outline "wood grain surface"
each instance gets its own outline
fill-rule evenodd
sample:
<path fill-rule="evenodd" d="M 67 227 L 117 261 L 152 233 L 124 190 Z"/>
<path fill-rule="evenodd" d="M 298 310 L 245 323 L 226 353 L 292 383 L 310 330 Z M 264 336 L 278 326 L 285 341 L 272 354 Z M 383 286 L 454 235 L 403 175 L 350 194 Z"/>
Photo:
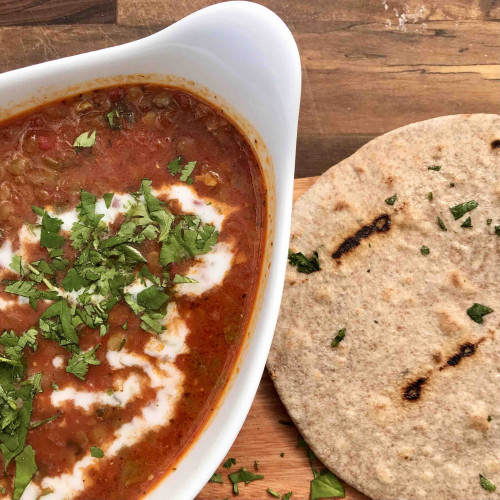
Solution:
<path fill-rule="evenodd" d="M 354 152 L 369 140 L 387 131 L 420 120 L 452 113 L 500 112 L 500 0 L 264 0 L 260 2 L 278 13 L 290 27 L 299 47 L 302 63 L 303 86 L 297 150 L 296 177 L 308 177 L 317 175 Z M 0 72 L 48 60 L 124 43 L 153 33 L 198 9 L 217 2 L 210 0 L 0 0 Z M 294 427 L 279 424 L 280 419 L 289 419 L 265 373 L 259 391 L 243 429 L 228 456 L 236 458 L 239 466 L 253 467 L 254 460 L 258 461 L 265 479 L 240 488 L 240 500 L 271 498 L 265 491 L 269 486 L 280 493 L 294 491 L 292 500 L 308 499 L 311 472 L 304 451 L 296 448 L 297 432 Z M 199 496 L 199 500 L 215 500 L 232 496 L 226 472 L 223 485 L 209 484 Z M 300 179 L 296 184 L 296 195 L 310 185 L 311 179 Z M 347 499 L 354 500 L 366 498 L 347 488 Z"/>

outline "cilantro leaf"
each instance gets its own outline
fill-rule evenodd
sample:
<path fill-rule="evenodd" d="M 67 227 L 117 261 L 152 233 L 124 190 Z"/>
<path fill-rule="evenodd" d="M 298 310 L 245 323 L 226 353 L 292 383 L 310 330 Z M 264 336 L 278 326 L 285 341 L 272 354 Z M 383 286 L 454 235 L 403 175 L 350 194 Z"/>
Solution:
<path fill-rule="evenodd" d="M 19 500 L 19 499 L 30 482 L 33 476 L 37 470 L 37 466 L 35 460 L 35 452 L 29 444 L 23 450 L 15 459 L 16 465 L 14 484 L 13 500 Z"/>
<path fill-rule="evenodd" d="M 344 338 L 346 333 L 346 329 L 344 328 L 340 330 L 339 330 L 337 334 L 331 344 L 332 349 L 333 348 L 336 348 Z"/>
<path fill-rule="evenodd" d="M 222 477 L 221 473 L 214 473 L 210 479 L 209 480 L 210 483 L 214 483 L 223 484 Z"/>
<path fill-rule="evenodd" d="M 428 170 L 439 171 L 441 170 L 441 166 L 439 165 L 435 165 L 431 166 L 428 166 L 427 168 Z"/>
<path fill-rule="evenodd" d="M 123 127 L 121 127 L 120 113 L 118 109 L 114 109 L 107 113 L 106 112 L 106 116 L 108 123 L 109 127 L 113 130 L 119 130 Z"/>
<path fill-rule="evenodd" d="M 33 281 L 15 281 L 8 284 L 5 288 L 5 292 L 25 297 L 37 297 L 39 292 L 36 288 L 37 283 Z"/>
<path fill-rule="evenodd" d="M 272 497 L 277 498 L 281 498 L 281 495 L 277 492 L 271 488 L 267 488 L 267 490 L 266 490 Z"/>
<path fill-rule="evenodd" d="M 193 162 L 188 162 L 182 169 L 180 179 L 180 181 L 185 182 L 188 184 L 192 184 L 194 180 L 190 177 L 195 167 L 197 162 L 195 161 L 191 161 Z"/>
<path fill-rule="evenodd" d="M 236 465 L 236 460 L 233 458 L 229 458 L 222 464 L 223 468 L 230 469 L 232 465 Z"/>
<path fill-rule="evenodd" d="M 167 168 L 171 174 L 173 176 L 182 170 L 182 158 L 180 155 L 179 157 L 169 162 Z"/>
<path fill-rule="evenodd" d="M 481 487 L 486 490 L 492 492 L 496 491 L 496 485 L 495 485 L 484 476 L 481 474 L 479 474 L 480 482 Z"/>
<path fill-rule="evenodd" d="M 289 250 L 288 257 L 289 262 L 291 266 L 296 266 L 298 271 L 302 273 L 309 274 L 320 270 L 320 267 L 318 253 L 317 251 L 313 252 L 312 257 L 308 259 L 302 252 L 294 253 Z"/>
<path fill-rule="evenodd" d="M 60 417 L 63 414 L 59 413 L 56 413 L 56 414 L 52 416 L 47 418 L 40 421 L 32 422 L 30 424 L 30 429 L 34 429 L 41 426 L 51 422 L 56 419 Z"/>
<path fill-rule="evenodd" d="M 62 282 L 63 289 L 69 292 L 73 291 L 77 291 L 81 289 L 86 284 L 86 280 L 83 280 L 73 266 L 67 273 Z"/>
<path fill-rule="evenodd" d="M 98 447 L 94 446 L 91 446 L 90 450 L 91 452 L 91 456 L 95 458 L 102 458 L 104 457 L 104 453 L 103 450 Z"/>
<path fill-rule="evenodd" d="M 106 193 L 102 195 L 105 203 L 106 208 L 109 209 L 111 205 L 114 195 L 113 193 Z"/>
<path fill-rule="evenodd" d="M 165 328 L 160 322 L 159 320 L 164 318 L 164 314 L 155 314 L 147 313 L 140 317 L 141 321 L 140 326 L 143 330 L 149 331 L 151 330 L 157 334 L 161 334 Z"/>
<path fill-rule="evenodd" d="M 127 259 L 133 262 L 146 263 L 147 261 L 138 250 L 134 247 L 130 245 L 126 244 L 121 244 L 120 246 L 119 244 L 119 249 Z"/>
<path fill-rule="evenodd" d="M 58 234 L 63 223 L 61 219 L 49 216 L 48 212 L 38 207 L 32 207 L 33 211 L 42 217 L 41 225 L 40 246 L 51 249 L 55 248 L 59 248 L 63 245 L 65 240 L 62 236 Z"/>
<path fill-rule="evenodd" d="M 447 231 L 447 228 L 443 221 L 440 217 L 437 217 L 437 221 L 438 225 L 443 231 Z"/>
<path fill-rule="evenodd" d="M 290 500 L 290 499 L 292 496 L 293 492 L 291 491 L 285 494 L 283 494 L 282 499 L 283 500 Z"/>
<path fill-rule="evenodd" d="M 49 306 L 40 317 L 41 321 L 56 317 L 58 321 L 57 323 L 43 323 L 46 328 L 42 328 L 42 321 L 40 324 L 42 330 L 42 334 L 47 338 L 58 341 L 62 345 L 66 346 L 71 344 L 78 345 L 78 337 L 75 328 L 72 323 L 72 316 L 68 304 L 65 300 L 61 300 Z"/>
<path fill-rule="evenodd" d="M 100 361 L 96 358 L 95 354 L 97 349 L 99 348 L 100 344 L 97 344 L 94 348 L 86 352 L 75 354 L 69 359 L 67 369 L 66 367 L 66 372 L 74 374 L 78 378 L 83 381 L 90 365 L 100 365 Z"/>
<path fill-rule="evenodd" d="M 168 295 L 163 291 L 163 289 L 153 285 L 143 290 L 137 294 L 137 303 L 141 306 L 147 309 L 153 310 L 157 310 L 161 308 L 165 303 L 168 299 Z"/>
<path fill-rule="evenodd" d="M 92 133 L 88 131 L 81 134 L 74 140 L 73 146 L 77 149 L 77 153 L 81 148 L 88 148 L 93 147 L 96 141 L 96 129 Z"/>
<path fill-rule="evenodd" d="M 182 276 L 178 274 L 175 274 L 173 281 L 174 284 L 185 283 L 198 283 L 198 281 L 188 277 Z"/>
<path fill-rule="evenodd" d="M 22 260 L 21 256 L 17 255 L 14 255 L 9 266 L 9 267 L 17 273 L 22 275 L 23 273 Z"/>
<path fill-rule="evenodd" d="M 430 250 L 427 246 L 423 245 L 420 250 L 421 250 L 422 255 L 429 255 L 430 251 Z"/>
<path fill-rule="evenodd" d="M 394 195 L 386 199 L 385 198 L 385 203 L 392 206 L 393 205 L 394 205 L 397 199 L 397 194 L 394 194 Z"/>
<path fill-rule="evenodd" d="M 163 210 L 158 210 L 150 214 L 151 218 L 156 222 L 157 222 L 160 228 L 160 233 L 158 239 L 159 242 L 162 242 L 167 239 L 174 219 L 173 215 Z"/>
<path fill-rule="evenodd" d="M 246 470 L 245 468 L 242 468 L 237 471 L 232 473 L 228 476 L 232 483 L 235 485 L 242 482 L 248 483 L 256 480 L 260 480 L 264 479 L 264 476 L 259 474 L 255 474 Z"/>
<path fill-rule="evenodd" d="M 475 302 L 471 307 L 467 309 L 467 313 L 470 318 L 474 321 L 479 324 L 483 324 L 483 318 L 484 316 L 493 312 L 493 309 Z"/>
<path fill-rule="evenodd" d="M 471 228 L 472 226 L 471 217 L 468 217 L 461 225 L 461 227 L 467 228 Z"/>
<path fill-rule="evenodd" d="M 196 227 L 186 215 L 183 221 L 177 224 L 169 234 L 167 239 L 163 242 L 160 254 L 160 264 L 163 266 L 202 254 L 208 253 L 217 242 L 218 234 L 213 225 L 207 224 Z"/>
<path fill-rule="evenodd" d="M 345 491 L 342 485 L 335 475 L 330 471 L 323 471 L 320 475 L 311 481 L 310 496 L 311 500 L 315 500 L 325 498 L 333 498 L 331 497 L 341 498 L 345 498 Z"/>
<path fill-rule="evenodd" d="M 466 213 L 474 209 L 478 206 L 478 203 L 474 200 L 472 200 L 455 206 L 454 207 L 450 207 L 450 210 L 455 220 L 459 219 L 460 218 Z"/>

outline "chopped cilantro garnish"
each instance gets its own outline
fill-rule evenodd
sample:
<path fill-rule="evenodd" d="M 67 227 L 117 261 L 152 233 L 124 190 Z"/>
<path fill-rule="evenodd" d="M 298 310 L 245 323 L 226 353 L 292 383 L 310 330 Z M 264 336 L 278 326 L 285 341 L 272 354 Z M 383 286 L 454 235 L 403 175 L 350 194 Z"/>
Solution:
<path fill-rule="evenodd" d="M 271 488 L 267 488 L 267 490 L 266 490 L 272 497 L 277 498 L 281 498 L 281 495 Z"/>
<path fill-rule="evenodd" d="M 156 311 L 162 307 L 168 299 L 168 297 L 165 293 L 162 288 L 155 286 L 151 286 L 138 293 L 137 298 L 137 303 L 144 308 Z"/>
<path fill-rule="evenodd" d="M 74 268 L 70 268 L 62 282 L 63 289 L 69 292 L 74 291 L 78 291 L 88 283 L 88 281 L 82 278 Z"/>
<path fill-rule="evenodd" d="M 397 194 L 394 194 L 394 195 L 386 199 L 385 198 L 385 203 L 392 206 L 393 205 L 394 205 L 397 199 Z"/>
<path fill-rule="evenodd" d="M 106 119 L 107 117 L 109 127 L 113 130 L 120 130 L 121 126 L 120 113 L 118 109 L 113 109 L 113 110 L 107 113 L 106 114 Z"/>
<path fill-rule="evenodd" d="M 488 218 L 487 221 L 487 225 L 491 225 L 491 224 L 493 220 L 492 218 Z"/>
<path fill-rule="evenodd" d="M 223 463 L 223 467 L 228 469 L 232 467 L 231 466 L 236 464 L 236 460 L 233 458 L 229 458 Z"/>
<path fill-rule="evenodd" d="M 182 166 L 182 157 L 179 157 L 169 162 L 167 168 L 171 174 L 173 176 L 180 172 L 181 173 L 180 177 L 180 181 L 185 182 L 188 184 L 192 184 L 194 178 L 190 177 L 197 163 L 196 161 L 189 162 L 184 166 Z"/>
<path fill-rule="evenodd" d="M 198 283 L 198 281 L 194 279 L 188 277 L 182 276 L 178 274 L 175 274 L 173 281 L 174 284 L 185 283 Z"/>
<path fill-rule="evenodd" d="M 19 256 L 13 258 L 11 268 L 20 274 L 19 279 L 3 282 L 5 292 L 28 298 L 31 306 L 36 309 L 38 300 L 48 300 L 52 302 L 41 314 L 36 325 L 18 336 L 12 331 L 4 331 L 0 336 L 1 353 L 0 358 L 0 448 L 5 468 L 11 461 L 16 460 L 15 490 L 21 495 L 35 470 L 34 459 L 30 462 L 30 447 L 25 446 L 28 429 L 39 427 L 56 419 L 60 414 L 30 423 L 34 398 L 41 389 L 41 372 L 29 377 L 25 376 L 26 361 L 23 354 L 25 348 L 36 350 L 38 334 L 57 343 L 72 354 L 65 370 L 83 381 L 90 365 L 100 365 L 96 355 L 99 344 L 87 351 L 82 351 L 79 342 L 79 333 L 84 325 L 102 336 L 109 332 L 109 312 L 119 302 L 125 302 L 138 317 L 140 328 L 159 335 L 165 328 L 166 303 L 169 299 L 168 293 L 175 283 L 195 282 L 190 278 L 178 275 L 171 281 L 168 265 L 173 262 L 180 262 L 209 252 L 217 242 L 218 233 L 212 225 L 203 223 L 198 217 L 191 215 L 174 216 L 153 193 L 151 180 L 144 179 L 125 215 L 125 219 L 114 233 L 110 229 L 97 210 L 97 198 L 92 194 L 82 189 L 77 207 L 78 219 L 73 225 L 69 235 L 59 234 L 63 221 L 50 215 L 44 208 L 33 207 L 33 211 L 40 217 L 40 245 L 48 249 L 48 257 L 34 262 L 23 262 Z M 146 259 L 141 252 L 141 245 L 148 239 L 162 245 L 161 271 L 158 277 L 148 269 Z M 125 290 L 137 280 L 147 287 L 134 298 Z M 108 193 L 103 196 L 107 208 L 111 206 L 114 193 Z M 64 257 L 67 245 L 72 245 L 72 262 Z M 183 172 L 182 165 L 180 171 L 189 179 L 193 166 Z M 55 392 L 60 389 L 53 381 L 50 385 Z M 123 348 L 127 338 L 123 338 L 118 349 Z M 80 144 L 76 148 L 92 146 Z M 127 321 L 121 326 L 127 330 Z"/>
<path fill-rule="evenodd" d="M 167 167 L 172 176 L 173 176 L 178 173 L 182 170 L 182 157 L 179 157 L 175 159 L 171 161 L 170 161 Z"/>
<path fill-rule="evenodd" d="M 496 491 L 496 485 L 495 485 L 489 480 L 484 476 L 481 474 L 479 474 L 480 482 L 481 487 L 486 490 L 492 492 Z"/>
<path fill-rule="evenodd" d="M 488 415 L 487 420 L 489 422 L 493 421 L 492 420 L 492 419 L 491 415 Z"/>
<path fill-rule="evenodd" d="M 467 228 L 471 228 L 472 226 L 471 217 L 468 217 L 461 225 L 461 227 Z"/>
<path fill-rule="evenodd" d="M 106 193 L 102 195 L 105 203 L 106 208 L 109 209 L 111 205 L 114 194 L 112 193 Z"/>
<path fill-rule="evenodd" d="M 282 495 L 282 500 L 290 500 L 291 496 L 292 498 L 293 492 L 291 491 Z"/>
<path fill-rule="evenodd" d="M 331 471 L 325 470 L 320 473 L 320 475 L 311 481 L 310 496 L 311 500 L 315 500 L 325 498 L 345 498 L 345 491 L 342 485 L 335 475 Z"/>
<path fill-rule="evenodd" d="M 439 165 L 434 165 L 432 166 L 428 166 L 427 169 L 430 170 L 435 171 L 439 171 L 441 170 L 441 166 Z"/>
<path fill-rule="evenodd" d="M 185 217 L 183 221 L 179 222 L 172 230 L 169 234 L 167 239 L 163 242 L 160 254 L 160 265 L 165 266 L 171 263 L 191 258 L 199 255 L 208 253 L 216 243 L 218 237 L 218 233 L 212 225 L 206 224 L 204 225 L 197 223 L 193 220 Z"/>
<path fill-rule="evenodd" d="M 127 340 L 127 339 L 125 336 L 121 341 L 119 346 L 118 351 L 121 351 L 123 348 Z"/>
<path fill-rule="evenodd" d="M 302 252 L 294 253 L 289 250 L 288 257 L 289 262 L 291 266 L 296 266 L 298 271 L 302 273 L 309 274 L 320 270 L 320 265 L 319 261 L 318 252 L 315 251 L 309 259 Z"/>
<path fill-rule="evenodd" d="M 440 217 L 437 217 L 437 222 L 439 226 L 443 231 L 447 231 L 447 228 L 443 221 Z"/>
<path fill-rule="evenodd" d="M 152 331 L 157 334 L 161 334 L 165 328 L 159 321 L 164 318 L 164 314 L 154 313 L 146 313 L 141 316 L 141 320 L 140 327 L 147 331 Z"/>
<path fill-rule="evenodd" d="M 498 236 L 500 236 L 500 225 L 498 225 L 494 227 L 495 233 Z"/>
<path fill-rule="evenodd" d="M 42 217 L 41 224 L 40 246 L 51 249 L 59 248 L 63 245 L 65 240 L 64 237 L 58 234 L 63 223 L 63 220 L 51 216 L 43 209 L 34 206 L 32 209 L 36 214 Z"/>
<path fill-rule="evenodd" d="M 423 245 L 420 250 L 423 255 L 429 255 L 430 251 L 429 247 Z"/>
<path fill-rule="evenodd" d="M 478 206 L 478 203 L 474 200 L 472 200 L 455 206 L 454 207 L 450 207 L 450 210 L 455 220 L 459 219 L 460 218 L 466 213 L 474 209 Z"/>
<path fill-rule="evenodd" d="M 467 313 L 470 318 L 477 323 L 482 324 L 484 316 L 493 312 L 493 309 L 475 302 L 471 307 L 467 309 Z"/>
<path fill-rule="evenodd" d="M 209 482 L 214 483 L 223 484 L 222 475 L 221 473 L 214 473 L 210 479 L 209 478 Z"/>
<path fill-rule="evenodd" d="M 281 451 L 280 456 L 282 459 L 285 455 L 285 453 L 283 452 L 282 453 Z"/>
<path fill-rule="evenodd" d="M 258 471 L 259 469 L 259 465 L 257 460 L 255 460 L 254 463 L 254 470 Z"/>
<path fill-rule="evenodd" d="M 427 198 L 428 196 L 428 200 L 431 201 L 433 200 L 433 193 L 431 192 L 429 192 Z"/>
<path fill-rule="evenodd" d="M 337 334 L 331 344 L 332 349 L 333 348 L 336 348 L 344 338 L 346 333 L 346 329 L 344 328 L 340 330 L 339 330 Z"/>
<path fill-rule="evenodd" d="M 9 266 L 9 267 L 17 273 L 22 275 L 23 273 L 22 260 L 21 256 L 17 255 L 14 255 Z"/>
<path fill-rule="evenodd" d="M 39 421 L 33 422 L 30 423 L 30 429 L 34 429 L 48 423 L 53 421 L 61 416 L 61 413 L 58 413 L 54 415 L 45 419 Z"/>
<path fill-rule="evenodd" d="M 259 474 L 255 474 L 246 470 L 246 468 L 242 468 L 237 471 L 229 474 L 229 478 L 233 484 L 233 487 L 239 483 L 244 482 L 247 484 L 252 481 L 264 479 L 264 476 Z"/>
<path fill-rule="evenodd" d="M 91 446 L 90 450 L 91 454 L 92 457 L 97 458 L 102 458 L 104 457 L 104 453 L 103 450 L 98 447 L 94 446 Z"/>
<path fill-rule="evenodd" d="M 180 180 L 187 183 L 188 184 L 192 184 L 194 179 L 190 177 L 195 167 L 197 162 L 193 161 L 186 164 L 183 168 L 181 172 Z"/>
<path fill-rule="evenodd" d="M 37 466 L 35 460 L 35 452 L 29 444 L 28 446 L 24 447 L 23 451 L 16 456 L 15 459 L 16 468 L 14 480 L 14 490 L 12 498 L 14 500 L 19 500 L 37 470 Z"/>
<path fill-rule="evenodd" d="M 77 152 L 83 148 L 88 148 L 93 147 L 96 141 L 96 132 L 95 130 L 92 132 L 88 131 L 83 133 L 76 138 L 73 145 L 76 148 Z"/>
<path fill-rule="evenodd" d="M 81 352 L 73 355 L 70 359 L 67 366 L 66 371 L 73 374 L 78 378 L 85 381 L 85 376 L 88 370 L 89 365 L 100 365 L 100 361 L 95 357 L 96 350 L 99 348 L 100 344 L 97 344 L 94 348 L 86 352 Z"/>

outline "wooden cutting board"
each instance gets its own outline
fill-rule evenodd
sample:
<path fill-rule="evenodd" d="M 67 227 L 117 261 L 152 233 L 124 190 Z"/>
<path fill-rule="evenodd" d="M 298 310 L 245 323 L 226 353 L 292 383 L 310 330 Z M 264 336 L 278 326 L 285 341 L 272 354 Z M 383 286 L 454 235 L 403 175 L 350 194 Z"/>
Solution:
<path fill-rule="evenodd" d="M 234 457 L 238 463 L 228 471 L 221 466 L 216 470 L 222 474 L 224 484 L 209 483 L 201 492 L 197 498 L 199 500 L 221 500 L 232 496 L 232 487 L 227 475 L 241 467 L 245 467 L 250 471 L 254 471 L 254 460 L 258 461 L 260 474 L 265 475 L 262 481 L 255 481 L 246 486 L 239 484 L 239 500 L 261 499 L 272 498 L 265 490 L 271 488 L 281 494 L 293 491 L 292 500 L 309 500 L 309 491 L 312 474 L 305 450 L 297 447 L 298 432 L 294 425 L 282 425 L 279 420 L 287 422 L 290 420 L 284 407 L 280 401 L 266 370 L 260 384 L 257 394 L 245 423 L 227 457 Z M 295 180 L 294 193 L 294 200 L 309 188 L 319 177 L 309 177 Z M 346 500 L 369 500 L 365 496 L 346 485 Z"/>

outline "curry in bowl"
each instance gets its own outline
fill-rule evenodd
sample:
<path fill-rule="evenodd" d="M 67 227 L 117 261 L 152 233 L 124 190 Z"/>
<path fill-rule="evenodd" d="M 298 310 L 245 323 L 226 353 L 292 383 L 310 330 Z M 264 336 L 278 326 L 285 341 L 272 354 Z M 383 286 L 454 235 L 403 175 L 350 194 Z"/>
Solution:
<path fill-rule="evenodd" d="M 0 482 L 1 498 L 59 500 L 133 500 L 145 495 L 171 470 L 208 419 L 233 370 L 256 298 L 262 264 L 266 229 L 266 187 L 259 162 L 242 133 L 218 109 L 182 90 L 151 85 L 125 86 L 97 90 L 45 105 L 0 124 L 0 449 L 5 473 Z"/>

